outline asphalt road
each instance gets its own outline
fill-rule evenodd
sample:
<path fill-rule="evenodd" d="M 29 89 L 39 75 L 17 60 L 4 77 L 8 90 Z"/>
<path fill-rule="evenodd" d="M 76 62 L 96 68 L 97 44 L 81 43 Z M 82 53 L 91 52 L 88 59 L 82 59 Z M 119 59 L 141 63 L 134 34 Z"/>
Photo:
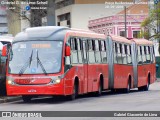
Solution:
<path fill-rule="evenodd" d="M 24 103 L 22 100 L 0 104 L 0 111 L 160 111 L 160 82 L 155 82 L 154 84 L 150 85 L 150 87 L 149 91 L 144 91 L 140 92 L 136 89 L 131 90 L 130 94 L 126 94 L 121 92 L 115 93 L 117 94 L 108 91 L 103 93 L 104 94 L 100 97 L 95 97 L 93 94 L 85 95 L 80 96 L 79 98 L 73 101 L 70 101 L 63 98 L 56 99 L 51 97 L 39 98 L 35 99 L 30 103 Z M 87 118 L 85 119 L 89 120 L 92 118 Z M 71 120 L 74 119 L 73 117 Z"/>

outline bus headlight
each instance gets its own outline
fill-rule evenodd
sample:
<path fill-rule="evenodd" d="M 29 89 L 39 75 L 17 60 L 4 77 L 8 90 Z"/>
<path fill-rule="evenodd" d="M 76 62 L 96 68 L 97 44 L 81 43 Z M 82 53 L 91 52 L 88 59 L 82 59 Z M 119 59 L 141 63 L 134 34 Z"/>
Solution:
<path fill-rule="evenodd" d="M 60 83 L 60 79 L 56 79 L 55 81 L 57 84 Z"/>
<path fill-rule="evenodd" d="M 10 80 L 9 80 L 6 82 L 10 85 L 14 85 L 14 81 Z"/>
<path fill-rule="evenodd" d="M 8 80 L 8 84 L 12 84 L 12 81 L 10 80 Z"/>
<path fill-rule="evenodd" d="M 61 78 L 59 77 L 55 77 L 54 79 L 53 77 L 50 83 L 53 84 L 59 84 L 61 82 Z"/>
<path fill-rule="evenodd" d="M 14 85 L 15 83 L 14 84 L 14 79 L 11 77 L 7 77 L 7 83 L 10 85 Z"/>

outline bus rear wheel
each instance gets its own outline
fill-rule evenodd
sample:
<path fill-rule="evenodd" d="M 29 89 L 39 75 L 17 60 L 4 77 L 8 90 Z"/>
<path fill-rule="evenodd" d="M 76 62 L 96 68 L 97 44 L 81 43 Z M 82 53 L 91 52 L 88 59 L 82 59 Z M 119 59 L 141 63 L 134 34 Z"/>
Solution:
<path fill-rule="evenodd" d="M 143 89 L 145 90 L 143 91 L 148 91 L 149 89 L 149 81 L 148 79 L 147 85 L 145 85 Z"/>
<path fill-rule="evenodd" d="M 150 75 L 148 78 L 147 85 L 140 87 L 138 87 L 138 90 L 141 91 L 148 91 L 149 90 L 150 80 Z"/>
<path fill-rule="evenodd" d="M 32 97 L 32 96 L 23 95 L 22 97 L 23 101 L 27 103 L 31 101 Z"/>
<path fill-rule="evenodd" d="M 138 87 L 138 91 L 143 91 L 145 89 L 142 87 Z"/>
<path fill-rule="evenodd" d="M 130 81 L 129 81 L 127 86 L 128 87 L 124 89 L 125 94 L 126 93 L 129 93 L 131 88 Z"/>
<path fill-rule="evenodd" d="M 102 86 L 102 82 L 99 83 L 98 91 L 96 92 L 96 96 L 101 96 L 102 94 L 102 90 L 103 90 Z"/>

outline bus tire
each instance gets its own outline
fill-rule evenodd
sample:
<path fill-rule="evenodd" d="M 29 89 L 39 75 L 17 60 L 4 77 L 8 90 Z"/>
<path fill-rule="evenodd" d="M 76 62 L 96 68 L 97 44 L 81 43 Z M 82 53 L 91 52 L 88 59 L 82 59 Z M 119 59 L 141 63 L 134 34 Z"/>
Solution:
<path fill-rule="evenodd" d="M 116 91 L 116 89 L 112 88 L 111 91 L 113 93 L 117 92 Z"/>
<path fill-rule="evenodd" d="M 138 87 L 138 91 L 143 91 L 145 89 L 142 87 Z"/>
<path fill-rule="evenodd" d="M 73 92 L 72 95 L 69 96 L 69 100 L 75 100 L 77 98 L 78 94 L 78 82 L 75 81 L 73 88 Z"/>
<path fill-rule="evenodd" d="M 103 85 L 101 80 L 99 83 L 98 90 L 96 93 L 96 95 L 97 97 L 102 95 L 103 86 L 102 88 Z"/>
<path fill-rule="evenodd" d="M 144 91 L 148 91 L 149 90 L 150 80 L 150 74 L 148 77 L 147 85 L 146 85 L 143 87 Z"/>
<path fill-rule="evenodd" d="M 128 83 L 127 88 L 125 88 L 124 92 L 127 93 L 129 93 L 131 88 L 131 83 L 129 79 Z"/>
<path fill-rule="evenodd" d="M 23 95 L 22 97 L 23 101 L 27 103 L 31 102 L 32 96 Z"/>

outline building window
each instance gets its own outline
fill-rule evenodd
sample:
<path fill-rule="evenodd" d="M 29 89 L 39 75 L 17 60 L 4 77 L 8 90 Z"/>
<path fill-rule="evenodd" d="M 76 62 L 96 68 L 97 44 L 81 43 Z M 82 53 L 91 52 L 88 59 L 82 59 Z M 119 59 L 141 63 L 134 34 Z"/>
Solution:
<path fill-rule="evenodd" d="M 74 4 L 74 0 L 61 0 L 60 2 L 56 2 L 55 8 L 58 9 L 68 6 Z"/>
<path fill-rule="evenodd" d="M 125 37 L 125 31 L 120 31 L 120 36 Z"/>
<path fill-rule="evenodd" d="M 133 31 L 133 38 L 139 38 L 140 32 L 141 31 Z"/>
<path fill-rule="evenodd" d="M 64 26 L 71 27 L 70 17 L 70 13 L 65 13 L 67 14 L 64 14 L 57 16 L 58 22 L 57 20 L 57 25 L 60 26 Z"/>

